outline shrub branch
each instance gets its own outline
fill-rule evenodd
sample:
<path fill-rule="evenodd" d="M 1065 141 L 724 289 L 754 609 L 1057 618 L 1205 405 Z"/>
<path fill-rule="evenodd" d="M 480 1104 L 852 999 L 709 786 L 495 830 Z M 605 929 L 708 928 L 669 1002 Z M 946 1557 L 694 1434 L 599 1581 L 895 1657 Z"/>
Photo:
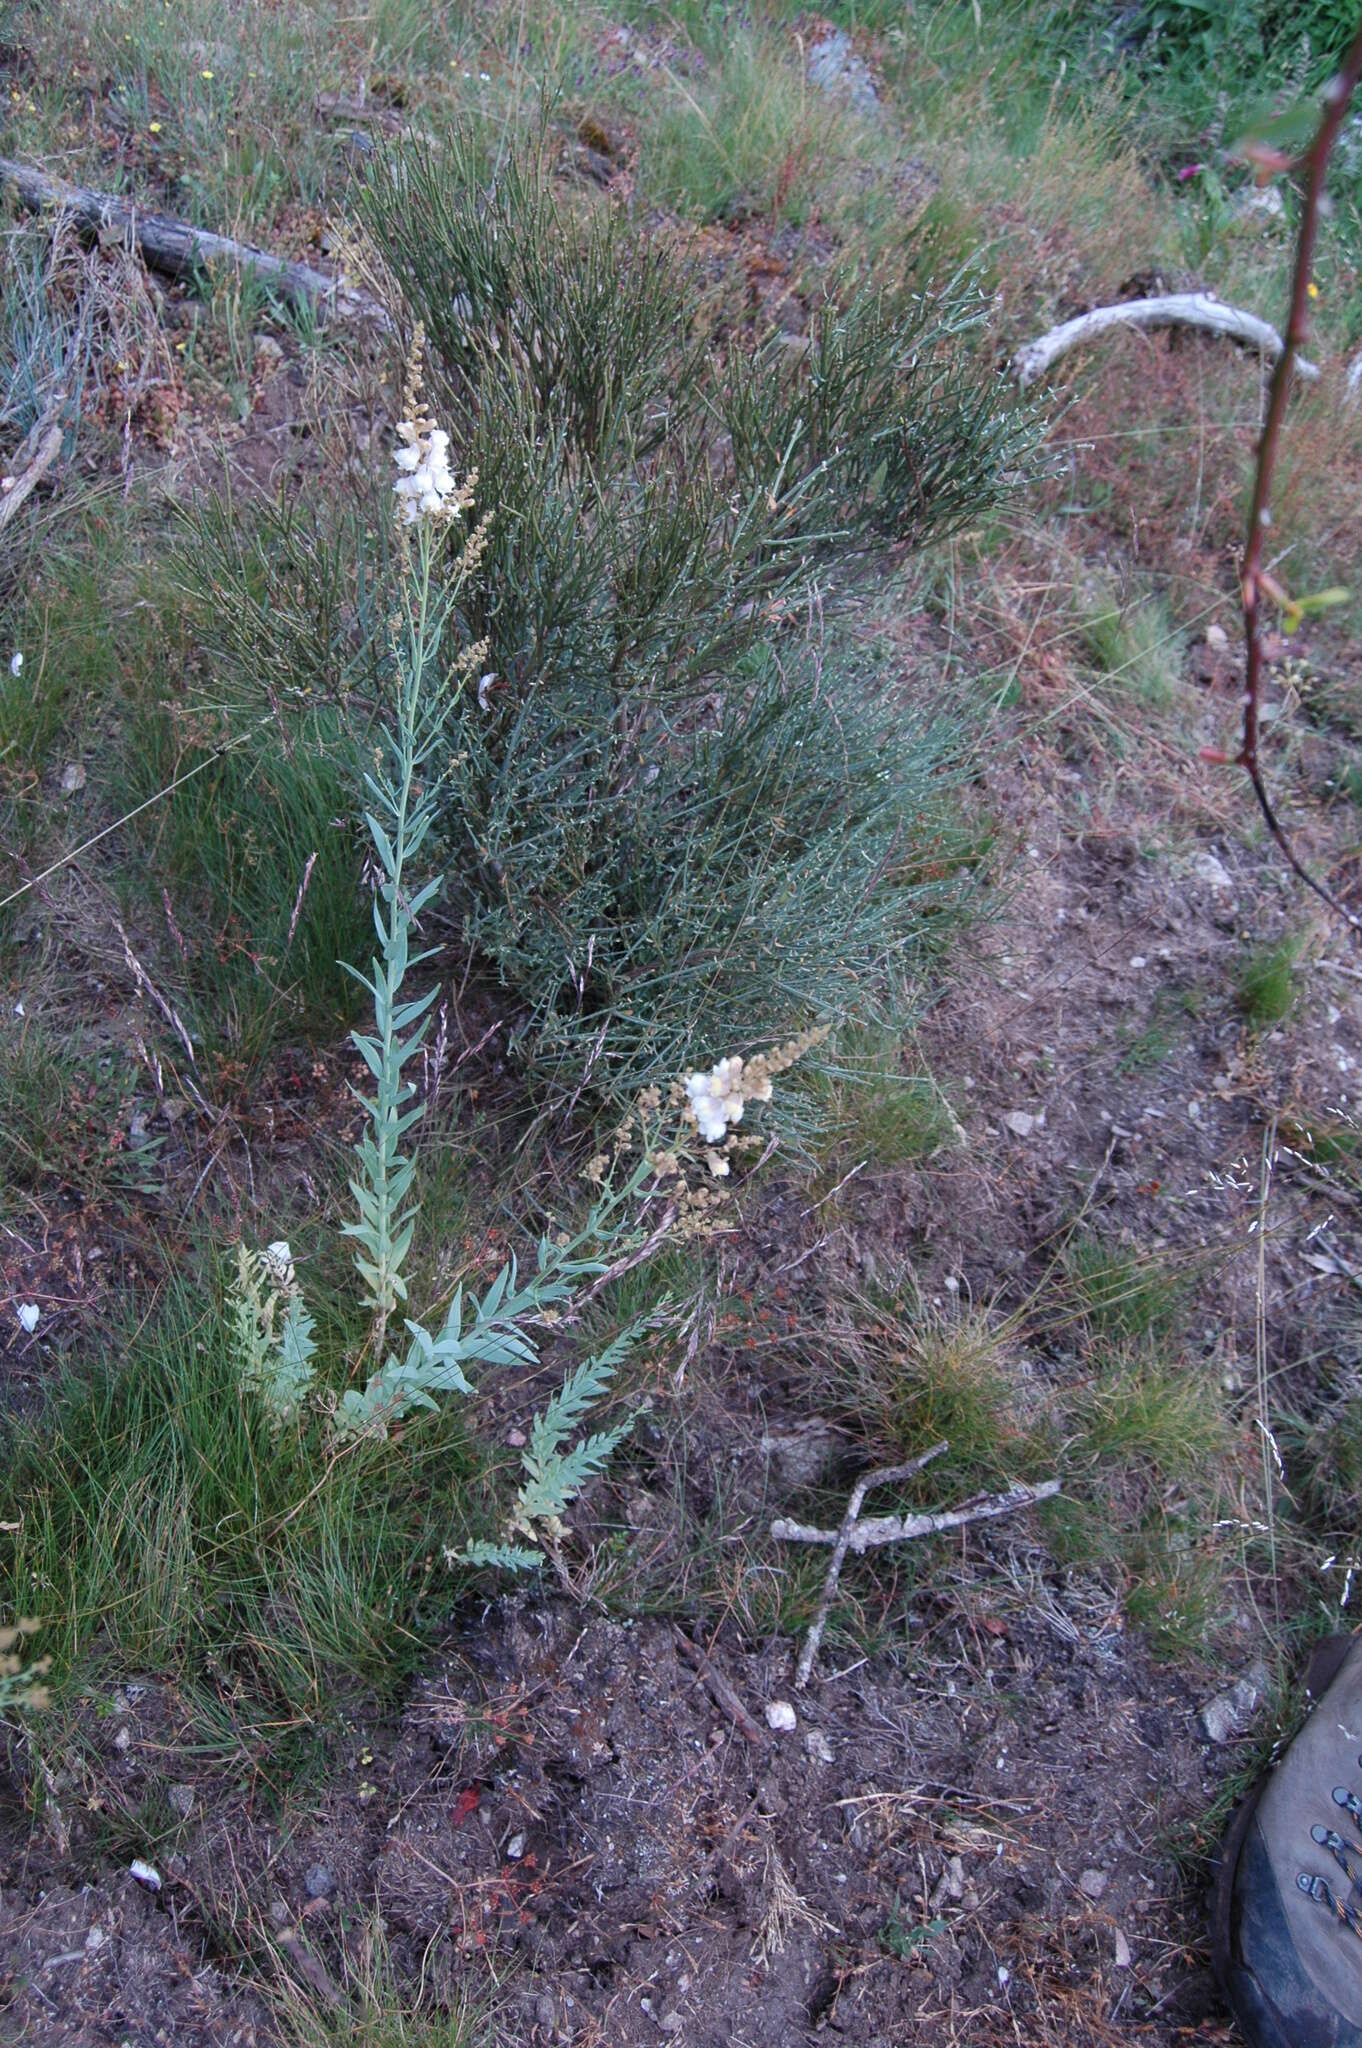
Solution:
<path fill-rule="evenodd" d="M 1306 175 L 1305 197 L 1294 262 L 1289 313 L 1283 347 L 1271 377 L 1266 416 L 1259 444 L 1241 576 L 1241 592 L 1246 650 L 1243 735 L 1235 764 L 1246 770 L 1267 826 L 1289 867 L 1318 898 L 1346 920 L 1355 933 L 1362 932 L 1362 922 L 1302 862 L 1276 812 L 1264 780 L 1259 753 L 1262 678 L 1264 662 L 1259 606 L 1260 594 L 1276 595 L 1275 585 L 1263 562 L 1264 536 L 1270 524 L 1269 500 L 1293 370 L 1308 332 L 1309 288 L 1328 163 L 1362 70 L 1362 33 L 1360 29 L 1334 77 L 1326 87 L 1322 120 L 1300 164 Z M 1286 169 L 1285 161 L 1263 158 L 1272 168 Z"/>

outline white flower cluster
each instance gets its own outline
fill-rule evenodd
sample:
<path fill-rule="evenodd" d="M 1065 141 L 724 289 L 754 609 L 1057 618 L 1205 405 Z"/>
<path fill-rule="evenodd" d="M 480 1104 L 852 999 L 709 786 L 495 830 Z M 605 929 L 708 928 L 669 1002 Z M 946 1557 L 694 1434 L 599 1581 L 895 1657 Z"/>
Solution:
<path fill-rule="evenodd" d="M 686 1078 L 685 1089 L 690 1107 L 703 1138 L 712 1145 L 723 1140 L 729 1125 L 741 1121 L 745 1099 L 742 1087 L 743 1059 L 734 1056 L 720 1060 L 708 1073 L 695 1072 Z"/>
<path fill-rule="evenodd" d="M 456 483 L 448 464 L 449 435 L 436 427 L 423 435 L 411 421 L 401 421 L 396 430 L 402 445 L 394 451 L 394 460 L 401 475 L 393 487 L 403 522 L 412 526 L 424 517 L 437 515 L 446 510 L 450 501 L 457 501 Z"/>

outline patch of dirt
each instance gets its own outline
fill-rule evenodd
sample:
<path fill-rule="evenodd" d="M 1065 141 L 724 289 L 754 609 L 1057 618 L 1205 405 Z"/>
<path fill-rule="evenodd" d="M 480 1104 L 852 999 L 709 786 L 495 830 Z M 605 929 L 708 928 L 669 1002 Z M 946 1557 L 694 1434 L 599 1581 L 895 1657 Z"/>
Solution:
<path fill-rule="evenodd" d="M 164 1890 L 149 1896 L 124 1872 L 81 1888 L 57 1880 L 50 1848 L 11 1854 L 0 1924 L 9 1975 L 6 2041 L 101 2042 L 110 2014 L 136 2038 L 217 2045 L 263 2039 L 261 2013 L 212 1959 L 227 1923 L 245 1944 L 267 1924 L 321 1986 L 344 1980 L 344 1945 L 377 1904 L 397 1972 L 453 2005 L 472 1981 L 499 1985 L 501 2040 L 527 2048 L 569 2043 L 634 2048 L 669 2039 L 699 2048 L 788 2048 L 795 2042 L 1100 2043 L 1118 2012 L 1143 2041 L 1184 2044 L 1214 2003 L 1205 1972 L 1186 1963 L 1197 1930 L 1168 1923 L 1179 1880 L 1166 1840 L 1212 1796 L 1224 1761 L 1197 1739 L 1194 1692 L 1077 1595 L 962 1636 L 958 1616 L 924 1619 L 912 1675 L 875 1660 L 813 1679 L 790 1733 L 767 1732 L 765 1706 L 791 1697 L 788 1644 L 746 1649 L 721 1634 L 708 1655 L 761 1731 L 746 1738 L 683 1654 L 672 1622 L 593 1619 L 568 1602 L 505 1603 L 462 1628 L 395 1728 L 357 1731 L 305 1826 L 280 1830 L 205 1781 L 175 1848 L 156 1854 Z M 105 1724 L 106 1747 L 125 1799 L 152 1813 L 194 1761 L 167 1739 L 166 1701 L 148 1687 Z"/>
<path fill-rule="evenodd" d="M 134 2048 L 255 2048 L 271 2038 L 260 1997 L 205 1959 L 200 1939 L 181 1939 L 173 1914 L 131 1876 L 98 1885 L 54 1885 L 32 1899 L 0 1873 L 0 2036 L 10 2048 L 49 2042 L 100 2048 L 107 2043 Z"/>

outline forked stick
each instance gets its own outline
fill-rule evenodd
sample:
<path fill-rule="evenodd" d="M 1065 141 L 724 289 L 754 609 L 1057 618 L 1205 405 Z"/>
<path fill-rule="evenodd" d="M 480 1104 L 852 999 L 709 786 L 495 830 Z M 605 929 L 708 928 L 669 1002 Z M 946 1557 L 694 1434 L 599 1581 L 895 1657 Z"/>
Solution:
<path fill-rule="evenodd" d="M 797 1665 L 793 1689 L 802 1690 L 807 1686 L 846 1555 L 894 1542 L 913 1540 L 977 1522 L 998 1518 L 1050 1498 L 1060 1491 L 1061 1481 L 1050 1479 L 1034 1487 L 1017 1482 L 1000 1494 L 974 1496 L 957 1508 L 922 1514 L 858 1519 L 862 1501 L 871 1489 L 908 1478 L 949 1448 L 943 1440 L 907 1464 L 877 1470 L 863 1476 L 852 1492 L 841 1524 L 837 1530 L 823 1529 L 782 1518 L 772 1523 L 771 1534 L 776 1540 L 832 1546 L 833 1552 L 818 1609 Z"/>

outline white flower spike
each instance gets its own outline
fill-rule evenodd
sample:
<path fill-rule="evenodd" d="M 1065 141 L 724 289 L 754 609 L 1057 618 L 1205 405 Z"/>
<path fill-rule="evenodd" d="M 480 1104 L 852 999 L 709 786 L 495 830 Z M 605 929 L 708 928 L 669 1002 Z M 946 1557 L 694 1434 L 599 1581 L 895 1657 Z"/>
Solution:
<path fill-rule="evenodd" d="M 690 1107 L 703 1138 L 710 1144 L 718 1144 L 725 1137 L 728 1126 L 741 1121 L 744 1105 L 742 1087 L 743 1059 L 733 1056 L 720 1061 L 707 1073 L 696 1072 L 687 1077 L 685 1087 Z"/>
<path fill-rule="evenodd" d="M 11 675 L 16 678 L 20 675 L 24 664 L 24 654 L 17 650 L 11 655 L 9 666 Z"/>
<path fill-rule="evenodd" d="M 436 427 L 423 435 L 411 421 L 401 421 L 396 429 L 401 445 L 394 452 L 394 460 L 401 475 L 393 487 L 403 522 L 413 526 L 423 518 L 438 515 L 458 502 L 456 484 L 448 462 L 449 435 Z"/>

